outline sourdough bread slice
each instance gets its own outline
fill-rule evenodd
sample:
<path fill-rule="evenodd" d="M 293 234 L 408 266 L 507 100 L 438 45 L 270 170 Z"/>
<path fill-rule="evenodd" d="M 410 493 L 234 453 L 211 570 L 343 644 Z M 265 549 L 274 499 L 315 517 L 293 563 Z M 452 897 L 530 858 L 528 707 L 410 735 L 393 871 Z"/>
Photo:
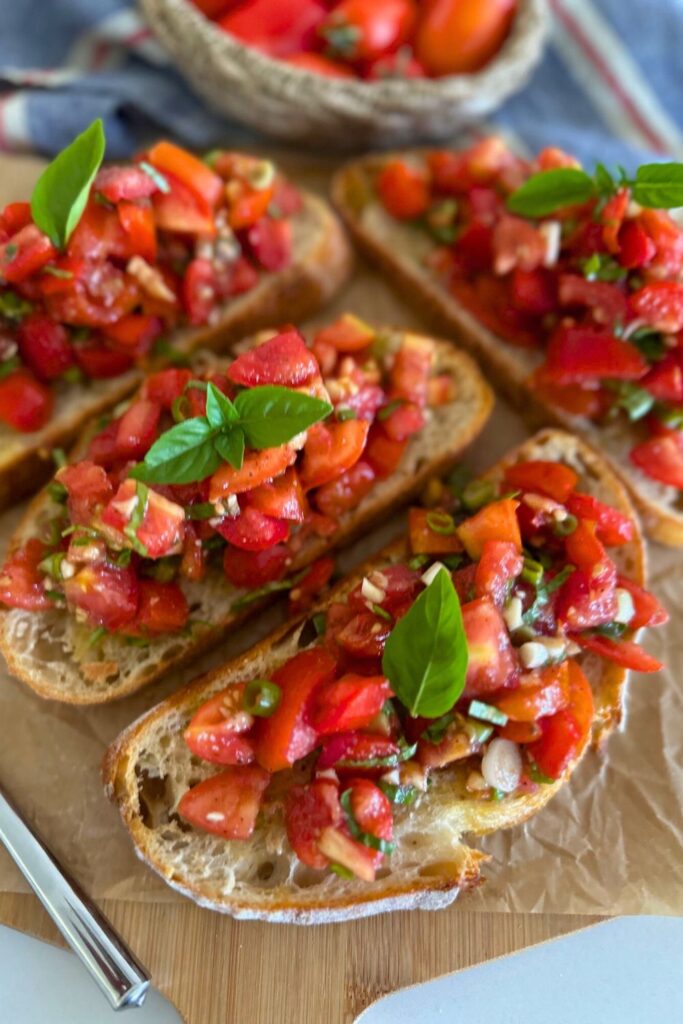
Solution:
<path fill-rule="evenodd" d="M 540 787 L 536 793 L 486 802 L 468 797 L 465 785 L 469 768 L 463 766 L 437 771 L 427 792 L 409 808 L 397 808 L 394 839 L 397 847 L 373 884 L 342 879 L 331 872 L 312 870 L 299 862 L 288 845 L 276 792 L 268 794 L 270 808 L 249 842 L 227 841 L 192 828 L 180 819 L 175 808 L 188 788 L 221 770 L 192 756 L 182 738 L 190 717 L 204 701 L 234 682 L 263 677 L 310 642 L 309 618 L 283 627 L 243 656 L 203 677 L 154 708 L 127 729 L 107 751 L 102 769 L 107 793 L 116 803 L 134 842 L 137 855 L 164 878 L 168 884 L 201 905 L 240 918 L 307 924 L 346 920 L 391 910 L 443 908 L 479 881 L 484 855 L 463 842 L 463 834 L 480 835 L 519 824 L 538 812 L 571 775 L 583 751 L 558 782 Z M 494 468 L 490 475 L 499 478 L 505 465 L 518 460 L 537 458 L 561 460 L 580 472 L 582 489 L 633 516 L 633 511 L 623 487 L 601 459 L 577 438 L 555 431 L 545 431 L 523 445 Z M 594 741 L 599 743 L 620 719 L 625 670 L 584 653 L 579 659 L 594 688 L 596 706 Z M 406 542 L 395 542 L 335 588 L 321 607 L 347 594 L 367 572 L 407 557 Z M 639 530 L 632 542 L 617 550 L 622 570 L 641 583 L 644 575 L 644 549 Z M 291 769 L 290 779 L 306 780 L 306 764 Z"/>
<path fill-rule="evenodd" d="M 425 259 L 436 246 L 421 230 L 392 218 L 376 199 L 375 179 L 387 160 L 398 155 L 417 166 L 424 165 L 424 155 L 419 151 L 368 157 L 348 164 L 337 173 L 332 182 L 332 197 L 357 244 L 386 274 L 399 291 L 415 305 L 434 329 L 443 334 L 451 334 L 480 361 L 494 386 L 518 409 L 533 428 L 546 424 L 557 425 L 581 435 L 600 451 L 627 486 L 648 534 L 666 545 L 683 546 L 683 497 L 677 489 L 657 483 L 629 461 L 629 450 L 645 436 L 641 426 L 620 421 L 601 427 L 584 417 L 573 416 L 545 403 L 529 385 L 528 377 L 542 362 L 541 353 L 512 346 L 485 327 L 455 299 L 425 264 Z"/>
<path fill-rule="evenodd" d="M 219 641 L 222 636 L 264 605 L 262 600 L 236 612 L 231 606 L 247 592 L 233 587 L 217 569 L 199 583 L 183 583 L 193 619 L 199 623 L 185 634 L 153 637 L 146 648 L 130 645 L 122 638 L 109 634 L 95 650 L 88 643 L 91 630 L 78 623 L 73 615 L 58 610 L 36 613 L 14 609 L 0 613 L 0 648 L 12 673 L 44 697 L 77 704 L 101 703 L 127 695 L 162 675 L 170 666 L 178 664 Z M 410 442 L 397 471 L 388 479 L 379 481 L 357 507 L 340 518 L 338 531 L 330 538 L 312 537 L 306 541 L 295 557 L 289 571 L 295 573 L 331 549 L 342 546 L 374 524 L 383 521 L 418 492 L 429 478 L 446 470 L 483 428 L 492 407 L 492 395 L 470 357 L 442 341 L 436 345 L 436 372 L 450 374 L 454 388 L 454 401 L 434 409 L 424 428 Z M 11 543 L 12 548 L 41 533 L 57 509 L 46 491 L 33 500 Z"/>
<path fill-rule="evenodd" d="M 293 217 L 293 257 L 289 266 L 278 273 L 264 273 L 252 290 L 225 303 L 212 324 L 199 328 L 184 328 L 175 332 L 171 339 L 174 351 L 187 356 L 200 348 L 224 351 L 247 333 L 284 321 L 301 321 L 315 312 L 338 290 L 348 277 L 351 265 L 350 249 L 341 225 L 327 204 L 316 196 L 304 192 L 303 209 Z M 42 430 L 29 434 L 21 434 L 0 423 L 0 511 L 34 491 L 53 471 L 51 452 L 54 447 L 67 447 L 74 442 L 87 422 L 115 405 L 133 391 L 142 378 L 142 372 L 135 370 L 114 379 L 59 386 L 53 416 Z"/>

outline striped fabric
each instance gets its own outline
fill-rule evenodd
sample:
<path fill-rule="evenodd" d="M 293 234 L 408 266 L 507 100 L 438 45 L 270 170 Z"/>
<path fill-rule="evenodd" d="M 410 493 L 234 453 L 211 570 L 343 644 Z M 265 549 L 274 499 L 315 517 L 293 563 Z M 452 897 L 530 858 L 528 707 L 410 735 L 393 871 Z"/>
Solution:
<path fill-rule="evenodd" d="M 206 111 L 171 67 L 129 0 L 12 0 L 3 11 L 3 28 L 0 37 L 0 149 L 37 149 L 48 154 L 57 151 L 98 115 L 105 119 L 110 155 L 125 156 L 152 135 L 169 133 L 191 146 L 202 147 L 229 140 L 237 144 L 250 140 L 249 132 Z M 645 155 L 683 159 L 683 76 L 676 74 L 683 43 L 683 0 L 548 0 L 552 15 L 552 35 L 548 50 L 530 85 L 492 119 L 525 148 L 532 151 L 550 143 L 568 148 L 590 165 L 595 161 L 631 164 Z"/>

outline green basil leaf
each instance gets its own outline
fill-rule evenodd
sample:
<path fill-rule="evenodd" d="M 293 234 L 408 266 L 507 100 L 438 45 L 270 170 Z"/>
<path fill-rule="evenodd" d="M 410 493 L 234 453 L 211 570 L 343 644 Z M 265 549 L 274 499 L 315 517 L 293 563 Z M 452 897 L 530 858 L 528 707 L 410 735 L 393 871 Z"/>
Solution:
<path fill-rule="evenodd" d="M 102 162 L 105 150 L 105 136 L 101 119 L 97 119 L 49 164 L 40 177 L 34 189 L 31 201 L 31 213 L 36 224 L 58 248 L 65 246 L 83 214 L 92 184 Z"/>
<path fill-rule="evenodd" d="M 213 383 L 209 383 L 207 387 L 206 416 L 209 423 L 212 427 L 219 428 L 234 422 L 238 417 L 237 411 L 230 399 L 221 392 Z"/>
<path fill-rule="evenodd" d="M 228 432 L 217 437 L 215 443 L 216 450 L 222 458 L 230 464 L 233 468 L 238 469 L 242 467 L 244 458 L 245 440 L 243 431 L 239 428 L 233 428 Z"/>
<path fill-rule="evenodd" d="M 613 176 L 602 163 L 598 163 L 595 168 L 594 177 L 598 191 L 601 195 L 606 197 L 612 195 L 616 191 L 617 187 Z"/>
<path fill-rule="evenodd" d="M 221 458 L 215 447 L 215 431 L 204 417 L 197 417 L 179 423 L 161 435 L 148 451 L 143 462 L 132 469 L 129 475 L 136 479 L 150 483 L 171 484 L 184 484 L 202 480 L 211 475 L 220 466 Z"/>
<path fill-rule="evenodd" d="M 388 638 L 383 656 L 382 667 L 395 694 L 413 716 L 438 718 L 452 708 L 464 690 L 468 659 L 468 651 L 459 599 L 448 572 L 440 571 L 406 614 L 399 620 Z"/>
<path fill-rule="evenodd" d="M 527 217 L 542 217 L 564 207 L 584 203 L 593 197 L 596 192 L 595 182 L 586 172 L 577 168 L 558 168 L 541 172 L 532 176 L 518 189 L 508 197 L 507 207 L 511 212 Z"/>
<path fill-rule="evenodd" d="M 638 168 L 632 190 L 634 200 L 642 206 L 656 208 L 669 209 L 683 206 L 683 164 L 673 162 L 665 163 L 646 164 Z"/>
<path fill-rule="evenodd" d="M 246 389 L 236 396 L 234 404 L 239 416 L 239 420 L 249 446 L 258 449 L 274 447 L 284 444 L 315 423 L 327 417 L 334 410 L 330 404 L 317 398 L 285 387 L 273 385 Z"/>

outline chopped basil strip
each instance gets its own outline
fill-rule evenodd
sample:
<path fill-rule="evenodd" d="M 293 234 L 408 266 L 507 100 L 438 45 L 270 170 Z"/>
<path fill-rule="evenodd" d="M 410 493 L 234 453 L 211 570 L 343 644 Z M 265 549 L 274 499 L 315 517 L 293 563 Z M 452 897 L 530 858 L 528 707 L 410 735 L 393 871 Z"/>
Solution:
<path fill-rule="evenodd" d="M 366 759 L 342 759 L 337 762 L 338 767 L 353 768 L 392 768 L 396 767 L 401 763 L 411 759 L 417 751 L 417 743 L 410 746 L 405 746 L 396 753 L 382 757 Z"/>
<path fill-rule="evenodd" d="M 408 784 L 402 785 L 397 785 L 389 783 L 383 780 L 379 780 L 378 785 L 382 792 L 385 794 L 392 804 L 399 805 L 408 806 L 414 802 L 417 796 L 417 789 L 413 786 Z"/>
<path fill-rule="evenodd" d="M 472 700 L 467 711 L 470 717 L 501 726 L 506 725 L 509 717 L 496 707 L 478 700 Z"/>

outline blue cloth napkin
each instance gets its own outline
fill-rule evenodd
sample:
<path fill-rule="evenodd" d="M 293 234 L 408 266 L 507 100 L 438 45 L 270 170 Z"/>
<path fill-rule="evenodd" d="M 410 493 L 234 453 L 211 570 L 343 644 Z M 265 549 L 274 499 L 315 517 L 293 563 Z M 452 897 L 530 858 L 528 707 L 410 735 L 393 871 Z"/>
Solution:
<path fill-rule="evenodd" d="M 249 131 L 210 112 L 174 70 L 130 0 L 13 0 L 4 5 L 0 49 L 0 148 L 57 152 L 98 115 L 105 120 L 109 156 L 125 156 L 153 135 L 168 134 L 197 149 L 219 143 L 242 144 L 254 138 Z M 551 143 L 567 148 L 591 166 L 595 160 L 632 165 L 644 156 L 683 158 L 683 76 L 677 73 L 683 42 L 683 0 L 548 0 L 552 15 L 552 32 L 549 47 L 530 84 L 491 119 L 532 151 Z"/>

